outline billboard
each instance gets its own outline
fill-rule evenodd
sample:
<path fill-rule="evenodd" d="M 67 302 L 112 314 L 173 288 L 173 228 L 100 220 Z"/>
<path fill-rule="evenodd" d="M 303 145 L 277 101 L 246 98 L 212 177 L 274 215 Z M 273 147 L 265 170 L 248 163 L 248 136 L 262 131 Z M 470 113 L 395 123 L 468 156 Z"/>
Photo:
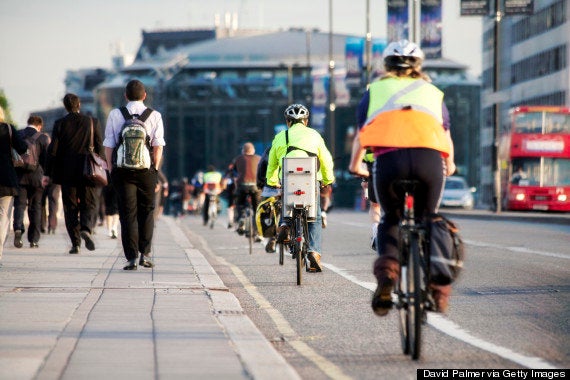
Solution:
<path fill-rule="evenodd" d="M 387 0 L 387 11 L 388 21 L 387 25 L 388 29 L 388 42 L 392 42 L 404 39 L 409 39 L 409 23 L 408 0 Z"/>
<path fill-rule="evenodd" d="M 460 16 L 487 16 L 489 13 L 489 0 L 461 0 L 460 7 Z"/>
<path fill-rule="evenodd" d="M 420 31 L 421 41 L 420 45 L 425 54 L 426 58 L 433 59 L 442 58 L 442 0 L 421 0 L 421 27 Z"/>

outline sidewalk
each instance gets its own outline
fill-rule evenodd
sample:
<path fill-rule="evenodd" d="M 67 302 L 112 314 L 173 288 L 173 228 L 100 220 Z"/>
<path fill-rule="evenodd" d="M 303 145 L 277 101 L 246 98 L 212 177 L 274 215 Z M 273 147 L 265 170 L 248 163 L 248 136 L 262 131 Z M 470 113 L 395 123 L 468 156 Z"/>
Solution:
<path fill-rule="evenodd" d="M 157 223 L 153 248 L 154 269 L 140 268 L 136 271 L 123 271 L 124 258 L 119 240 L 110 239 L 100 227 L 95 237 L 97 249 L 91 252 L 82 247 L 80 255 L 69 255 L 70 244 L 62 223 L 56 235 L 42 235 L 39 249 L 31 249 L 25 240 L 22 249 L 13 248 L 13 232 L 8 235 L 0 270 L 0 379 L 192 379 L 295 379 L 300 377 L 267 340 L 244 313 L 236 297 L 230 293 L 203 255 L 195 249 L 172 218 L 163 216 Z"/>

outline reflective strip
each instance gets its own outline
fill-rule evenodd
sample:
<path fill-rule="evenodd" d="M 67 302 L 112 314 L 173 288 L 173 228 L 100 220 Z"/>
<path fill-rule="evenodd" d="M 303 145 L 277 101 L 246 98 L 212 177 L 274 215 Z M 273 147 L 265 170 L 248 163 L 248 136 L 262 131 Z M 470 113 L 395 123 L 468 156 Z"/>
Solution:
<path fill-rule="evenodd" d="M 394 110 L 400 110 L 406 107 L 410 107 L 414 109 L 428 114 L 433 116 L 437 121 L 440 117 L 429 109 L 423 106 L 415 104 L 414 105 L 396 104 L 396 101 L 402 97 L 421 87 L 425 85 L 429 85 L 429 83 L 423 80 L 417 80 L 408 86 L 402 89 L 391 96 L 388 100 L 381 108 L 377 110 L 368 117 L 364 125 L 370 124 L 373 120 L 375 118 L 381 113 Z"/>

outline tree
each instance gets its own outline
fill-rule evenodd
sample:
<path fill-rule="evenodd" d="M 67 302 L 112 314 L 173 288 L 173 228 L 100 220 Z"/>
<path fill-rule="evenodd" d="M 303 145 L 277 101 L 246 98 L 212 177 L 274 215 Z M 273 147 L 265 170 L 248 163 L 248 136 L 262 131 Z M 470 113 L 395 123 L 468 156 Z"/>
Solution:
<path fill-rule="evenodd" d="M 5 121 L 9 123 L 13 123 L 12 120 L 10 108 L 8 100 L 5 95 L 4 91 L 0 88 L 0 105 L 4 111 L 5 117 Z"/>

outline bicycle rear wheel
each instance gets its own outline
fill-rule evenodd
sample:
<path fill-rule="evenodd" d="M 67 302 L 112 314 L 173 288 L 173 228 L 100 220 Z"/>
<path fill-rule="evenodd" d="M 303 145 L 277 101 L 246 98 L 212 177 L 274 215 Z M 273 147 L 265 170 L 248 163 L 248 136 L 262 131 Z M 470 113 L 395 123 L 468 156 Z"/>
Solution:
<path fill-rule="evenodd" d="M 278 244 L 279 248 L 279 264 L 282 265 L 284 264 L 284 250 L 285 250 L 283 242 Z"/>
<path fill-rule="evenodd" d="M 252 218 L 252 213 L 251 208 L 247 207 L 249 208 L 246 211 L 246 229 L 248 238 L 249 248 L 249 253 L 251 256 L 253 248 L 254 234 Z"/>
<path fill-rule="evenodd" d="M 304 261 L 305 257 L 304 256 L 303 248 L 304 244 L 304 237 L 303 232 L 302 219 L 300 215 L 297 215 L 294 220 L 294 233 L 295 231 L 294 241 L 292 242 L 296 255 L 297 285 L 301 285 L 302 281 L 302 273 L 305 268 Z"/>
<path fill-rule="evenodd" d="M 413 360 L 418 360 L 421 354 L 421 331 L 423 315 L 423 301 L 421 285 L 420 243 L 417 235 L 411 233 L 410 240 L 407 280 L 408 295 L 407 322 L 409 326 L 409 332 L 410 354 Z"/>

